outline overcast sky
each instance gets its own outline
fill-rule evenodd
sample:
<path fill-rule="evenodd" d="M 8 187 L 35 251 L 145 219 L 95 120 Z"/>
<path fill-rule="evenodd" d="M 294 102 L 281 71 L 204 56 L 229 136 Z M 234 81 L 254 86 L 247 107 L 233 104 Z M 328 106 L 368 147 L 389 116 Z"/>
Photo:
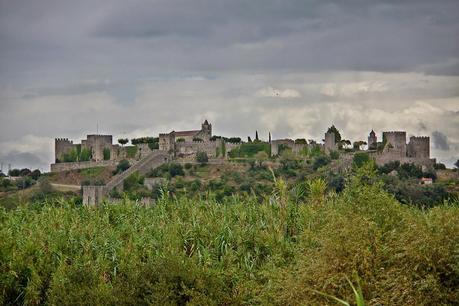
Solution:
<path fill-rule="evenodd" d="M 255 130 L 266 139 L 270 130 L 274 138 L 299 137 L 321 141 L 327 127 L 334 123 L 347 140 L 365 140 L 372 128 L 380 138 L 384 130 L 406 130 L 408 135 L 426 135 L 431 137 L 431 155 L 451 166 L 459 157 L 459 1 L 400 1 L 214 0 L 80 0 L 76 1 L 52 0 L 0 0 L 0 162 L 18 167 L 38 167 L 47 170 L 53 159 L 54 137 L 67 137 L 78 141 L 96 130 L 119 137 L 149 136 L 175 129 L 197 129 L 205 118 L 213 124 L 214 134 L 229 136 L 254 136 Z"/>

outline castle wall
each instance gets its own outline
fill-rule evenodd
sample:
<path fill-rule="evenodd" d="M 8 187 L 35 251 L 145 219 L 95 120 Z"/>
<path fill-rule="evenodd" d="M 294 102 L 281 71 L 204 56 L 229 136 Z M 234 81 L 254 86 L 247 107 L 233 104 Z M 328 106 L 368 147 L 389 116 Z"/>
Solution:
<path fill-rule="evenodd" d="M 72 143 L 74 142 L 67 139 L 69 138 L 56 138 L 55 141 L 55 161 L 61 160 L 63 159 L 63 155 L 68 153 L 73 149 L 77 146 L 76 145 Z"/>
<path fill-rule="evenodd" d="M 206 152 L 209 158 L 215 158 L 217 149 L 221 147 L 221 141 L 187 141 L 183 142 L 175 142 L 175 156 L 183 158 L 194 159 L 197 152 Z"/>
<path fill-rule="evenodd" d="M 101 167 L 116 166 L 118 162 L 119 161 L 113 160 L 109 160 L 105 161 L 104 160 L 100 161 L 95 161 L 77 162 L 57 163 L 51 164 L 50 169 L 51 167 L 51 172 L 58 172 L 74 170 L 80 169 L 84 169 L 96 167 Z"/>
<path fill-rule="evenodd" d="M 82 140 L 81 145 L 82 143 L 82 148 L 86 148 L 91 149 L 92 155 L 92 159 L 96 161 L 99 161 L 104 159 L 103 152 L 104 148 L 108 148 L 111 149 L 113 145 L 112 144 L 112 135 L 87 135 L 87 139 L 86 140 Z"/>
<path fill-rule="evenodd" d="M 383 139 L 385 139 L 386 143 L 384 150 L 385 152 L 389 152 L 396 155 L 400 157 L 406 157 L 407 148 L 406 143 L 406 132 L 402 131 L 392 131 L 390 132 L 383 132 Z"/>
<path fill-rule="evenodd" d="M 416 137 L 412 136 L 414 137 L 410 137 L 410 141 L 408 145 L 407 146 L 407 157 L 426 159 L 430 159 L 430 138 L 428 137 Z"/>
<path fill-rule="evenodd" d="M 174 132 L 170 132 L 172 133 L 165 133 L 159 134 L 159 150 L 167 151 L 168 152 L 172 150 L 174 150 L 175 136 Z"/>
<path fill-rule="evenodd" d="M 325 133 L 324 148 L 326 152 L 337 150 L 337 146 L 334 133 Z"/>
<path fill-rule="evenodd" d="M 293 153 L 298 154 L 300 153 L 303 148 L 309 146 L 306 144 L 299 144 L 295 143 L 292 139 L 280 139 L 278 140 L 272 140 L 270 144 L 271 146 L 271 156 L 275 156 L 279 155 L 279 145 L 283 145 L 291 149 Z"/>
<path fill-rule="evenodd" d="M 82 186 L 83 192 L 83 205 L 87 205 L 94 206 L 101 202 L 103 200 L 104 192 L 104 186 Z"/>

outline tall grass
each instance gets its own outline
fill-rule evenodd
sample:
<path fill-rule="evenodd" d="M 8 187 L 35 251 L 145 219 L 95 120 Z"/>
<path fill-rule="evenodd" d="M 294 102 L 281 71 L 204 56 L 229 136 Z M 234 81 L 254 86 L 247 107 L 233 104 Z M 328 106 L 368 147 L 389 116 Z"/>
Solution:
<path fill-rule="evenodd" d="M 311 305 L 334 303 L 328 298 L 316 292 L 322 292 L 345 301 L 355 301 L 356 295 L 347 280 L 359 274 L 361 293 L 367 305 L 431 305 L 454 304 L 459 300 L 459 207 L 458 202 L 424 211 L 402 205 L 382 190 L 380 184 L 370 181 L 371 173 L 363 173 L 352 181 L 341 195 L 323 197 L 320 185 L 311 199 L 302 204 L 292 199 L 279 180 L 277 193 L 260 204 L 257 199 L 228 198 L 224 204 L 216 202 L 211 195 L 198 200 L 170 197 L 166 190 L 155 206 L 146 209 L 128 200 L 119 205 L 106 204 L 96 208 L 78 206 L 62 201 L 0 211 L 0 304 L 70 304 L 117 305 L 121 304 L 210 305 L 248 304 Z M 319 198 L 321 205 L 310 205 Z"/>

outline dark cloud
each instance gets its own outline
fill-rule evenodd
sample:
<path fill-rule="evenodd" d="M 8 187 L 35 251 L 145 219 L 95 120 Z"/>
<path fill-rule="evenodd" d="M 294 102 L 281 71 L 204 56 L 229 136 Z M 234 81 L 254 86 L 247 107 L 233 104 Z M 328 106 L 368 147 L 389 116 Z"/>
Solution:
<path fill-rule="evenodd" d="M 276 137 L 299 136 L 321 139 L 324 129 L 333 122 L 338 123 L 352 137 L 359 139 L 366 136 L 358 122 L 367 122 L 365 128 L 405 128 L 415 134 L 430 134 L 433 126 L 449 138 L 450 151 L 436 151 L 452 157 L 459 139 L 453 135 L 459 125 L 459 118 L 446 112 L 457 109 L 459 63 L 459 14 L 459 2 L 455 0 L 370 1 L 364 0 L 336 1 L 306 0 L 103 0 L 99 1 L 27 0 L 0 0 L 0 153 L 4 156 L 18 148 L 25 152 L 31 149 L 22 147 L 26 134 L 39 138 L 35 146 L 40 144 L 41 138 L 64 137 L 80 138 L 86 133 L 93 132 L 98 124 L 105 132 L 116 134 L 130 133 L 141 136 L 173 129 L 192 129 L 206 116 L 213 121 L 217 134 L 246 136 L 258 128 L 260 133 L 270 130 Z M 52 145 L 45 144 L 38 151 L 50 149 L 40 160 L 52 159 Z"/>
<path fill-rule="evenodd" d="M 13 168 L 35 168 L 48 169 L 49 165 L 49 161 L 43 159 L 36 155 L 31 153 L 14 151 L 11 151 L 6 154 L 0 154 L 0 161 L 3 165 L 3 172 L 7 172 L 9 164 Z"/>
<path fill-rule="evenodd" d="M 437 149 L 445 151 L 450 149 L 450 147 L 447 136 L 441 132 L 437 131 L 433 131 L 435 132 L 432 132 L 432 138 L 434 147 Z"/>

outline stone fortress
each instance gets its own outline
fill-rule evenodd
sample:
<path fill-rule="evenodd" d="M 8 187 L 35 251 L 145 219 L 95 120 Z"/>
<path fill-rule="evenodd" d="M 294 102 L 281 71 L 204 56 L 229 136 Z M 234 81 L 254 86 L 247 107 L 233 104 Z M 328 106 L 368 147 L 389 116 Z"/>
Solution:
<path fill-rule="evenodd" d="M 87 138 L 82 140 L 80 145 L 66 138 L 55 138 L 55 163 L 51 165 L 51 171 L 54 172 L 98 166 L 105 166 L 114 165 L 122 159 L 129 159 L 134 162 L 143 158 L 152 152 L 147 144 L 138 144 L 135 155 L 129 155 L 128 148 L 113 143 L 113 135 L 87 135 Z M 212 137 L 212 126 L 206 119 L 202 124 L 200 130 L 174 131 L 159 134 L 159 150 L 167 153 L 173 158 L 178 159 L 191 160 L 195 158 L 197 152 L 206 152 L 209 158 L 214 159 L 218 158 L 223 159 L 228 157 L 228 152 L 242 143 L 231 143 L 219 138 Z M 412 163 L 425 166 L 432 166 L 436 160 L 430 158 L 430 137 L 421 137 L 411 136 L 407 144 L 405 131 L 388 131 L 382 133 L 382 142 L 378 142 L 377 134 L 372 130 L 368 136 L 367 151 L 375 160 L 379 166 L 392 161 L 398 161 L 402 163 Z M 273 140 L 269 139 L 271 156 L 278 156 L 280 146 L 290 148 L 293 153 L 299 154 L 304 147 L 310 147 L 318 144 L 298 143 L 291 139 L 281 139 Z M 90 159 L 85 161 L 65 162 L 64 156 L 73 150 L 80 152 L 86 149 L 90 154 Z M 325 133 L 324 144 L 319 144 L 325 153 L 338 149 L 334 133 Z"/>
<path fill-rule="evenodd" d="M 83 203 L 88 204 L 96 204 L 114 189 L 122 189 L 124 179 L 136 171 L 144 174 L 148 171 L 172 160 L 187 162 L 194 161 L 198 152 L 206 152 L 210 159 L 222 162 L 228 158 L 228 152 L 237 147 L 241 146 L 244 142 L 236 143 L 227 141 L 223 138 L 212 135 L 212 126 L 206 119 L 202 124 L 200 130 L 180 131 L 174 131 L 159 134 L 158 141 L 158 149 L 152 149 L 146 144 L 137 144 L 134 151 L 130 150 L 134 146 L 126 147 L 114 144 L 112 135 L 89 135 L 79 144 L 75 144 L 66 138 L 55 138 L 55 163 L 51 165 L 51 171 L 55 172 L 103 166 L 116 166 L 118 162 L 124 159 L 130 160 L 131 168 L 115 176 L 104 186 L 83 186 Z M 430 138 L 411 136 L 407 144 L 405 131 L 390 131 L 382 133 L 382 141 L 378 142 L 376 134 L 373 130 L 369 134 L 366 150 L 355 150 L 367 152 L 375 161 L 380 166 L 393 161 L 398 161 L 402 163 L 411 163 L 429 168 L 435 164 L 435 159 L 430 159 Z M 313 141 L 307 142 L 298 142 L 291 139 L 283 139 L 271 140 L 271 133 L 268 142 L 263 142 L 269 145 L 272 158 L 280 155 L 282 149 L 288 148 L 295 154 L 300 154 L 305 147 L 309 149 L 315 146 L 327 154 L 340 148 L 336 141 L 334 133 L 325 133 L 323 144 L 318 144 Z M 84 151 L 87 159 L 75 161 L 66 162 L 66 156 L 73 153 L 82 155 Z M 348 158 L 356 152 L 347 152 L 350 154 L 342 154 L 339 158 Z"/>

